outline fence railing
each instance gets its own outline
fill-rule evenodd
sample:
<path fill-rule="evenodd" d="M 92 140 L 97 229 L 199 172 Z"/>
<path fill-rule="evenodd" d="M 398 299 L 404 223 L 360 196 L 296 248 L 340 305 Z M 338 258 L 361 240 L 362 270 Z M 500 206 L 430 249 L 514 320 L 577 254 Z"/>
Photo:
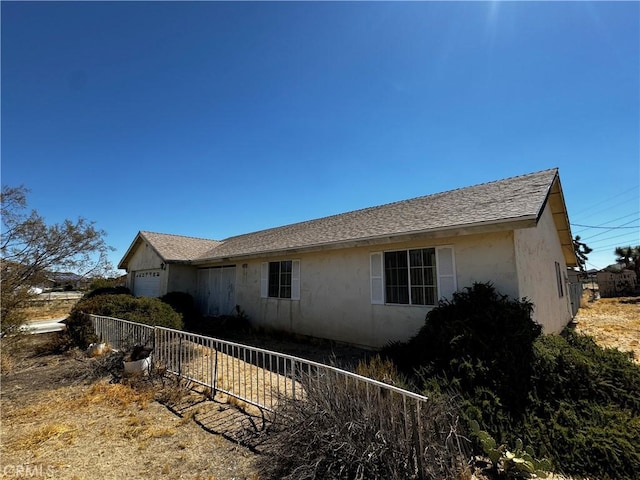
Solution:
<path fill-rule="evenodd" d="M 421 421 L 421 408 L 428 399 L 424 396 L 335 367 L 285 354 L 191 333 L 162 327 L 154 327 L 109 317 L 90 315 L 94 329 L 101 341 L 109 343 L 113 348 L 125 349 L 140 344 L 152 348 L 152 361 L 173 374 L 211 389 L 211 396 L 221 392 L 255 406 L 270 411 L 275 411 L 279 400 L 283 398 L 304 398 L 306 394 L 304 386 L 316 381 L 316 386 L 327 380 L 328 385 L 351 386 L 366 396 L 368 401 L 377 402 L 382 398 L 395 397 L 403 414 L 408 435 L 421 430 L 416 423 Z"/>
<path fill-rule="evenodd" d="M 153 347 L 155 327 L 152 326 L 104 316 L 89 315 L 94 329 L 100 340 L 109 344 L 112 348 L 122 350 L 127 350 L 136 345 L 140 345 Z"/>

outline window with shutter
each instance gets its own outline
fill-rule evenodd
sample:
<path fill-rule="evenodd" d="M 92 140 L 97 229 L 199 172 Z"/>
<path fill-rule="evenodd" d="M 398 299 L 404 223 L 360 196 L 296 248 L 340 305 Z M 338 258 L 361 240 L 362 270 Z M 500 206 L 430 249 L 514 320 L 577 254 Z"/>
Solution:
<path fill-rule="evenodd" d="M 261 297 L 266 298 L 266 297 L 298 300 L 300 297 L 300 260 L 283 260 L 285 261 L 266 262 L 262 264 L 261 273 Z"/>
<path fill-rule="evenodd" d="M 440 298 L 449 298 L 457 288 L 456 282 L 453 247 L 439 247 L 435 248 L 425 248 L 371 253 L 370 260 L 371 304 L 385 304 L 436 305 Z"/>

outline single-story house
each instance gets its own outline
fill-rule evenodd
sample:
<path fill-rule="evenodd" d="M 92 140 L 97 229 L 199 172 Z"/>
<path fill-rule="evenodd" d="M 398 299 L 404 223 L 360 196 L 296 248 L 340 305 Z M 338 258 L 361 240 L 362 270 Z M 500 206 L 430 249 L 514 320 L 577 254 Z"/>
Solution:
<path fill-rule="evenodd" d="M 220 241 L 140 231 L 118 265 L 128 273 L 127 286 L 138 296 L 160 296 L 168 292 L 179 291 L 192 294 L 205 315 L 231 314 L 238 304 L 255 325 L 376 348 L 396 340 L 407 340 L 424 324 L 425 314 L 443 298 L 450 298 L 453 292 L 478 282 L 492 282 L 500 292 L 514 298 L 527 298 L 535 304 L 534 318 L 548 332 L 559 332 L 572 319 L 566 266 L 576 266 L 576 261 L 565 203 L 557 168 L 534 173 L 232 237 Z"/>

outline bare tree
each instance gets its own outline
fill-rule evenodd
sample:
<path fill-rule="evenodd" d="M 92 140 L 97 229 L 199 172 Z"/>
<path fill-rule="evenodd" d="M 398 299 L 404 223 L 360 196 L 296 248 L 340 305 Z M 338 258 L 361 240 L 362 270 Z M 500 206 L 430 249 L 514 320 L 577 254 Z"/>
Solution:
<path fill-rule="evenodd" d="M 100 274 L 112 269 L 106 255 L 112 249 L 104 242 L 105 232 L 94 227 L 95 223 L 82 218 L 73 221 L 67 219 L 60 223 L 48 225 L 42 216 L 34 210 L 27 211 L 27 194 L 29 190 L 23 186 L 15 187 L 3 186 L 0 198 L 2 221 L 2 233 L 0 241 L 1 278 L 0 282 L 1 296 L 1 318 L 0 329 L 3 334 L 15 330 L 22 322 L 21 309 L 33 295 L 32 288 L 43 280 L 46 272 L 57 271 L 73 271 L 83 276 Z"/>

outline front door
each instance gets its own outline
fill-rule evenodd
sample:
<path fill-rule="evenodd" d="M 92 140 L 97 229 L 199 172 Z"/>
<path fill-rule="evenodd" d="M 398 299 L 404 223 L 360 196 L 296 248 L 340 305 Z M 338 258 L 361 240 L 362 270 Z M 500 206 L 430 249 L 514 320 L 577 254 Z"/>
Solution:
<path fill-rule="evenodd" d="M 198 270 L 198 287 L 197 302 L 202 314 L 207 316 L 232 315 L 235 307 L 235 280 L 236 270 L 235 266 L 218 267 Z"/>

